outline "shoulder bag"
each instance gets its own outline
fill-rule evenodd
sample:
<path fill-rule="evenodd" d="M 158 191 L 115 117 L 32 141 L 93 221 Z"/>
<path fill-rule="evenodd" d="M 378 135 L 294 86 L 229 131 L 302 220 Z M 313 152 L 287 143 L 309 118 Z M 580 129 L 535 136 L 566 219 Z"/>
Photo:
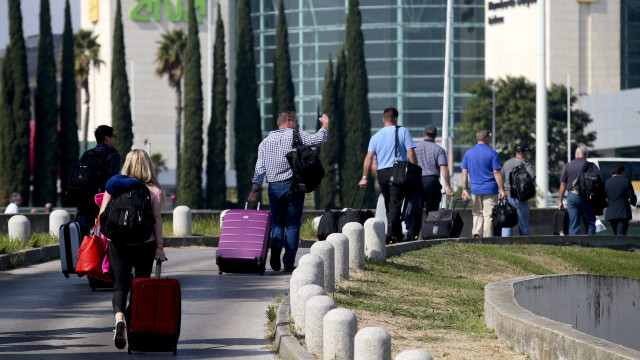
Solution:
<path fill-rule="evenodd" d="M 391 184 L 398 186 L 411 185 L 418 184 L 421 180 L 422 170 L 420 166 L 410 163 L 412 162 L 398 160 L 398 130 L 401 126 L 396 125 L 395 132 L 395 161 L 393 165 L 392 172 L 390 179 Z"/>

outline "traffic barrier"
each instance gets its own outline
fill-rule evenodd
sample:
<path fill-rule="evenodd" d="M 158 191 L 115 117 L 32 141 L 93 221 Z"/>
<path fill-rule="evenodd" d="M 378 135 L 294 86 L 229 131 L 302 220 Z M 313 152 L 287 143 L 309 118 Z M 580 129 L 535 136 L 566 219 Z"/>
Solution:
<path fill-rule="evenodd" d="M 354 339 L 357 332 L 357 319 L 354 313 L 350 310 L 343 308 L 336 308 L 328 312 L 323 319 L 323 359 L 328 360 L 350 360 L 354 359 Z"/>
<path fill-rule="evenodd" d="M 326 295 L 325 290 L 320 286 L 313 284 L 302 286 L 298 291 L 298 301 L 299 307 L 298 314 L 298 318 L 295 323 L 295 327 L 299 332 L 303 334 L 305 333 L 306 313 L 306 304 L 309 299 L 316 296 Z"/>
<path fill-rule="evenodd" d="M 337 308 L 335 301 L 330 297 L 325 295 L 312 297 L 305 303 L 305 341 L 307 349 L 310 353 L 320 356 L 322 355 L 323 343 L 323 320 L 326 314 L 330 311 Z"/>
<path fill-rule="evenodd" d="M 376 218 L 367 219 L 364 224 L 365 257 L 372 261 L 382 262 L 386 261 L 386 243 L 385 226 L 384 221 Z"/>
<path fill-rule="evenodd" d="M 335 292 L 335 261 L 334 248 L 332 244 L 326 241 L 320 241 L 313 244 L 310 249 L 310 254 L 314 254 L 319 256 L 323 260 L 324 278 L 324 290 L 328 292 Z"/>
<path fill-rule="evenodd" d="M 173 236 L 188 236 L 192 235 L 192 228 L 191 209 L 186 206 L 177 206 L 173 211 Z"/>
<path fill-rule="evenodd" d="M 59 237 L 59 232 L 60 226 L 65 224 L 70 221 L 70 215 L 67 211 L 58 209 L 60 210 L 55 210 L 49 214 L 49 233 L 57 238 Z"/>
<path fill-rule="evenodd" d="M 363 270 L 365 261 L 364 254 L 364 228 L 362 224 L 356 222 L 352 222 L 344 225 L 342 233 L 346 235 L 349 240 L 349 267 L 355 269 Z"/>
<path fill-rule="evenodd" d="M 355 336 L 354 345 L 354 360 L 391 360 L 391 336 L 386 330 L 380 327 L 366 327 L 359 330 Z"/>
<path fill-rule="evenodd" d="M 334 255 L 335 269 L 334 273 L 336 280 L 349 280 L 349 241 L 345 234 L 339 233 L 333 233 L 328 236 L 326 240 L 329 243 L 334 246 Z"/>
<path fill-rule="evenodd" d="M 407 350 L 402 352 L 396 356 L 395 360 L 433 360 L 433 358 L 430 354 L 426 352 L 421 350 L 414 349 L 412 350 Z"/>
<path fill-rule="evenodd" d="M 299 310 L 297 300 L 299 289 L 306 285 L 314 284 L 322 287 L 323 283 L 321 282 L 319 277 L 316 271 L 312 268 L 300 266 L 294 270 L 291 276 L 289 283 L 290 291 L 291 315 L 294 320 L 294 322 L 298 322 L 299 316 Z"/>
<path fill-rule="evenodd" d="M 30 223 L 27 217 L 23 215 L 15 215 L 10 218 L 8 225 L 8 235 L 11 240 L 22 241 L 26 244 L 30 241 Z"/>

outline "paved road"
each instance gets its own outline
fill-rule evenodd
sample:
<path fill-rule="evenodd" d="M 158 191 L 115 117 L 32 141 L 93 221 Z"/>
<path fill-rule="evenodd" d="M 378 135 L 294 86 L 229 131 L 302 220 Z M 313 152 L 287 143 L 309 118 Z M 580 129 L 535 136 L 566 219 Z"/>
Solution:
<path fill-rule="evenodd" d="M 112 312 L 110 290 L 91 291 L 85 278 L 79 278 L 74 275 L 67 279 L 61 274 L 59 260 L 0 273 L 0 360 L 17 359 L 23 360 L 42 359 L 124 359 L 147 358 L 151 356 L 174 356 L 169 353 L 135 353 L 128 355 L 126 350 L 117 350 L 112 342 L 114 323 Z M 215 248 L 167 249 L 169 261 L 163 264 L 163 276 L 179 279 L 182 287 L 182 326 L 177 357 L 184 359 L 275 359 L 274 355 L 266 347 L 266 308 L 285 293 L 288 287 L 289 274 L 267 270 L 264 276 L 233 274 L 218 275 L 214 259 Z M 309 251 L 301 248 L 298 257 Z"/>

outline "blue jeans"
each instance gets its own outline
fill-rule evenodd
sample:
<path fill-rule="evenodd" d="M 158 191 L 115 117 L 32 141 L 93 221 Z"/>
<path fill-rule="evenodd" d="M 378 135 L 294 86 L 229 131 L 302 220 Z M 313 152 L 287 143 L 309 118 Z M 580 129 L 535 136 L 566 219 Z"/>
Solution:
<path fill-rule="evenodd" d="M 569 235 L 578 235 L 580 228 L 580 220 L 582 219 L 587 229 L 587 234 L 591 235 L 595 234 L 595 215 L 594 215 L 590 204 L 578 195 L 574 193 L 568 193 L 567 200 L 567 209 L 569 217 Z"/>
<path fill-rule="evenodd" d="M 521 201 L 516 198 L 508 197 L 508 202 L 515 208 L 517 212 L 519 231 L 519 235 L 522 236 L 530 235 L 529 220 L 530 209 L 530 205 L 528 201 Z M 513 228 L 502 228 L 502 237 L 509 237 L 513 235 Z"/>
<path fill-rule="evenodd" d="M 301 192 L 290 192 L 290 188 L 292 181 L 282 181 L 268 184 L 268 194 L 271 212 L 271 244 L 285 250 L 283 258 L 283 262 L 284 268 L 293 268 L 299 243 L 299 237 L 304 200 L 305 194 Z"/>

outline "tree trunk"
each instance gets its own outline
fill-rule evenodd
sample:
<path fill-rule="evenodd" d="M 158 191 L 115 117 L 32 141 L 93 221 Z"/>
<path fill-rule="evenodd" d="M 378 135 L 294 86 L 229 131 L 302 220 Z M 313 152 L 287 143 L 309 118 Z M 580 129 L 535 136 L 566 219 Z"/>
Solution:
<path fill-rule="evenodd" d="M 84 117 L 83 131 L 82 149 L 83 155 L 88 149 L 88 128 L 90 108 L 90 96 L 89 92 L 88 83 L 87 84 L 82 86 L 84 90 L 86 99 L 85 98 L 86 109 L 85 118 Z"/>
<path fill-rule="evenodd" d="M 178 81 L 176 87 L 176 104 L 177 102 L 176 111 L 176 127 L 175 131 L 176 135 L 175 143 L 176 147 L 176 190 L 178 187 L 180 166 L 181 152 L 181 124 L 182 102 L 182 96 L 181 83 L 182 82 Z"/>

